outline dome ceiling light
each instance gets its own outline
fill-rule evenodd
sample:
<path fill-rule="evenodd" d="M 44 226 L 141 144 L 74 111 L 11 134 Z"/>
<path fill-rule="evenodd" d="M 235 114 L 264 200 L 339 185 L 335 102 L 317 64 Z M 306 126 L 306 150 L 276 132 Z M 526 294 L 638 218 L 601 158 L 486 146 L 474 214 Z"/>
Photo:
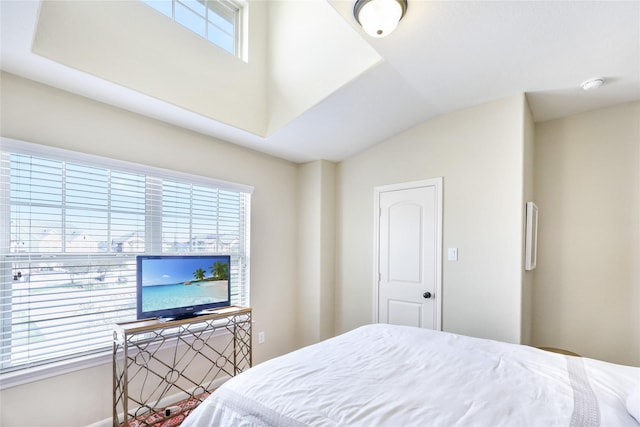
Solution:
<path fill-rule="evenodd" d="M 399 22 L 405 14 L 407 9 L 407 0 L 357 0 L 354 6 L 353 12 L 356 19 L 363 28 L 366 33 L 373 37 L 379 38 L 386 36 L 395 30 Z"/>

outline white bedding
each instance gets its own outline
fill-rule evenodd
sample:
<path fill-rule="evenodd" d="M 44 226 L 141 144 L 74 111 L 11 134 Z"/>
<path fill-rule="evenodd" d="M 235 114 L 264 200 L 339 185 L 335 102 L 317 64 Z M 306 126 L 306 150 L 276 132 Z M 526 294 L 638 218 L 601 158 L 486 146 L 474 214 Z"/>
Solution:
<path fill-rule="evenodd" d="M 263 363 L 231 379 L 199 406 L 183 423 L 182 427 L 205 426 L 398 426 L 583 426 L 622 427 L 639 425 L 626 409 L 625 402 L 635 385 L 640 383 L 640 368 L 612 364 L 591 359 L 560 355 L 528 347 L 415 328 L 378 324 L 364 327 Z"/>

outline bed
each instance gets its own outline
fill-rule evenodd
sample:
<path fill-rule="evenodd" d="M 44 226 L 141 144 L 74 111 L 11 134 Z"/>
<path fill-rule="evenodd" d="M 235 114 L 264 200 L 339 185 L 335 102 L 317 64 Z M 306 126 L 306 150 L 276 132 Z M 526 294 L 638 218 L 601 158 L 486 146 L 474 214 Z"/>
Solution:
<path fill-rule="evenodd" d="M 235 426 L 368 426 L 567 426 L 638 427 L 640 416 L 640 368 L 614 364 L 586 358 L 562 355 L 530 347 L 410 327 L 376 324 L 361 327 L 347 333 L 260 364 L 229 380 L 202 403 L 183 423 L 182 427 Z"/>

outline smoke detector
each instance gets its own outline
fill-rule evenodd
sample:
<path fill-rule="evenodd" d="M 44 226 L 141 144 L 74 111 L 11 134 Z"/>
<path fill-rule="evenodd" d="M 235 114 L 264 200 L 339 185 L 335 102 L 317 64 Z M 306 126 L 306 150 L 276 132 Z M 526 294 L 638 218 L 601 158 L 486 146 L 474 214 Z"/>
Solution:
<path fill-rule="evenodd" d="M 588 91 L 597 89 L 601 87 L 604 83 L 604 78 L 600 77 L 596 78 L 590 79 L 581 84 L 581 88 L 585 91 Z"/>

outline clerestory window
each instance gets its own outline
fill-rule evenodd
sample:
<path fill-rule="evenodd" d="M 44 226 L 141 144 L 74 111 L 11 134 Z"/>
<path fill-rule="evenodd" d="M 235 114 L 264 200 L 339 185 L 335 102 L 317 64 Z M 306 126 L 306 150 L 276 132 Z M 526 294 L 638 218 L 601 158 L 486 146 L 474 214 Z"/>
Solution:
<path fill-rule="evenodd" d="M 240 57 L 240 21 L 241 8 L 231 0 L 141 0 L 147 5 L 169 17 L 180 24 L 232 54 Z"/>
<path fill-rule="evenodd" d="M 249 228 L 251 187 L 160 169 L 71 152 L 2 138 L 0 145 L 0 374 L 108 351 L 112 346 L 112 323 L 136 319 L 136 256 L 144 254 L 231 254 L 232 304 L 249 305 Z"/>

